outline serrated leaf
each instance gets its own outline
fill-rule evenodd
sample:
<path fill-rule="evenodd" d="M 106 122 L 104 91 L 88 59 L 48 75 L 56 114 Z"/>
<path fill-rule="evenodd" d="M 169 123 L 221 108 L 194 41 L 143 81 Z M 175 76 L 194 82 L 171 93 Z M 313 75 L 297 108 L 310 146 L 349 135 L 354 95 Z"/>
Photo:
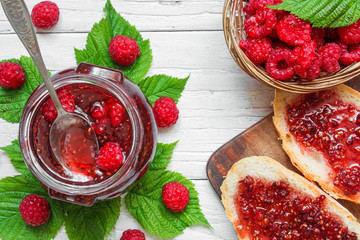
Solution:
<path fill-rule="evenodd" d="M 119 69 L 129 78 L 135 83 L 137 83 L 146 75 L 150 68 L 152 60 L 152 53 L 149 40 L 144 40 L 136 28 L 127 21 L 118 13 L 114 9 L 109 0 L 108 0 L 104 9 L 106 16 L 100 22 L 95 24 L 88 35 L 86 45 L 84 50 L 75 49 L 75 54 L 77 63 L 86 62 L 110 68 Z M 136 39 L 141 52 L 141 56 L 137 58 L 132 65 L 125 67 L 119 65 L 112 60 L 108 50 L 111 39 L 117 35 L 124 35 Z"/>
<path fill-rule="evenodd" d="M 1 148 L 0 149 L 4 151 L 8 156 L 9 157 L 12 164 L 16 170 L 22 173 L 29 173 L 29 171 L 23 159 L 20 148 L 18 140 L 14 140 L 11 145 L 6 146 Z"/>
<path fill-rule="evenodd" d="M 95 203 L 92 207 L 87 207 L 71 204 L 68 205 L 66 212 L 65 225 L 65 229 L 68 236 L 70 240 L 97 240 L 104 239 L 105 235 L 109 233 L 114 227 L 120 215 L 121 199 L 122 198 L 118 197 L 113 199 Z"/>
<path fill-rule="evenodd" d="M 169 76 L 165 75 L 153 75 L 155 76 L 148 77 L 139 82 L 138 85 L 147 97 L 152 105 L 157 99 L 161 97 L 168 97 L 172 98 L 176 103 L 178 100 L 181 96 L 181 94 L 184 89 L 186 84 L 189 77 L 184 78 L 182 79 Z"/>
<path fill-rule="evenodd" d="M 11 123 L 18 123 L 20 120 L 21 114 L 26 103 L 28 99 L 34 90 L 42 83 L 42 79 L 32 59 L 28 57 L 23 56 L 19 59 L 21 60 L 15 59 L 4 60 L 0 62 L 6 61 L 19 63 L 24 68 L 26 75 L 26 79 L 25 84 L 21 87 L 15 90 L 11 89 L 7 89 L 0 87 L 0 117 L 7 121 Z"/>
<path fill-rule="evenodd" d="M 356 22 L 360 17 L 360 0 L 301 0 L 303 1 L 295 0 L 284 0 L 282 3 L 274 6 L 269 6 L 269 8 L 289 11 L 296 15 L 300 18 L 305 20 L 311 23 L 313 27 L 326 27 L 335 28 L 347 26 L 352 24 Z"/>
<path fill-rule="evenodd" d="M 174 149 L 176 146 L 178 142 L 177 140 L 176 142 L 169 144 L 158 143 L 157 146 L 155 155 L 153 160 L 149 168 L 149 170 L 165 170 L 169 164 L 172 156 L 173 154 Z"/>
<path fill-rule="evenodd" d="M 142 225 L 142 227 L 152 234 L 159 236 L 162 238 L 173 238 L 182 233 L 186 228 L 195 224 L 203 224 L 210 227 L 210 225 L 201 211 L 199 203 L 198 194 L 196 191 L 192 182 L 179 173 L 169 171 L 157 170 L 149 170 L 141 179 L 138 184 L 133 187 L 128 193 L 125 198 L 126 207 L 131 215 Z M 163 185 L 171 181 L 176 181 L 185 185 L 189 191 L 190 195 L 190 200 L 185 210 L 181 212 L 174 212 L 166 208 L 162 201 L 161 193 Z"/>
<path fill-rule="evenodd" d="M 13 177 L 8 177 L 0 180 L 0 236 L 2 240 L 45 240 L 54 238 L 56 234 L 63 224 L 64 222 L 63 207 L 63 203 L 59 201 L 51 199 L 48 195 L 46 189 L 30 174 L 24 174 Z M 34 227 L 26 224 L 19 212 L 19 205 L 22 199 L 29 194 L 37 194 L 47 199 L 50 205 L 51 213 L 49 220 L 43 225 Z"/>

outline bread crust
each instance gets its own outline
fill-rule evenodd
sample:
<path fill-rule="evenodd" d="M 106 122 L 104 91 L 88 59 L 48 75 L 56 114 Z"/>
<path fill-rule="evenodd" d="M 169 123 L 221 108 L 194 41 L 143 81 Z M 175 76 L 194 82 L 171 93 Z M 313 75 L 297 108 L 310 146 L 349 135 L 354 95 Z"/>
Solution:
<path fill-rule="evenodd" d="M 273 103 L 274 113 L 273 121 L 276 129 L 282 142 L 282 146 L 289 157 L 294 166 L 300 170 L 306 178 L 319 184 L 321 188 L 335 198 L 340 199 L 344 199 L 352 201 L 356 203 L 360 203 L 360 192 L 355 195 L 345 195 L 342 190 L 333 184 L 333 180 L 329 176 L 332 170 L 325 159 L 322 154 L 313 149 L 308 148 L 306 149 L 298 144 L 293 136 L 289 131 L 286 121 L 286 113 L 288 104 L 293 102 L 300 95 L 277 90 L 275 94 L 275 99 Z M 340 85 L 332 89 L 345 101 L 360 107 L 360 93 L 345 85 Z"/>
<path fill-rule="evenodd" d="M 265 179 L 269 181 L 275 181 L 284 180 L 288 182 L 291 187 L 308 195 L 315 197 L 322 195 L 326 196 L 325 205 L 330 213 L 336 216 L 348 227 L 349 231 L 357 233 L 358 238 L 360 238 L 360 225 L 351 213 L 332 198 L 311 182 L 298 174 L 286 168 L 276 161 L 268 157 L 262 156 L 254 156 L 252 157 L 244 158 L 234 164 L 228 173 L 221 187 L 222 197 L 222 202 L 225 208 L 226 214 L 229 219 L 233 224 L 238 235 L 238 238 L 242 240 L 246 240 L 250 239 L 238 224 L 239 220 L 234 203 L 234 197 L 237 193 L 238 187 L 238 182 L 242 179 L 247 176 L 257 177 Z"/>

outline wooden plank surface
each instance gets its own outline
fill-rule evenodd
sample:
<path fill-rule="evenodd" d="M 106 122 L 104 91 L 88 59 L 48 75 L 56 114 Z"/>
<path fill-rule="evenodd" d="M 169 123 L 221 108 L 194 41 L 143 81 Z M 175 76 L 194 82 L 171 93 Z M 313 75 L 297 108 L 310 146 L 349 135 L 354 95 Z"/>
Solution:
<path fill-rule="evenodd" d="M 292 164 L 289 158 L 281 146 L 281 142 L 278 138 L 278 135 L 272 120 L 273 114 L 271 114 L 266 117 L 228 142 L 217 150 L 210 158 L 207 167 L 207 175 L 212 186 L 219 197 L 221 197 L 220 187 L 224 180 L 224 178 L 234 163 L 243 158 L 253 156 L 267 156 L 276 160 L 289 169 L 303 176 Z M 360 220 L 360 205 L 344 200 L 338 200 L 343 206 L 350 210 L 357 219 Z M 348 83 L 348 85 L 359 91 L 360 89 L 360 83 L 358 78 Z"/>

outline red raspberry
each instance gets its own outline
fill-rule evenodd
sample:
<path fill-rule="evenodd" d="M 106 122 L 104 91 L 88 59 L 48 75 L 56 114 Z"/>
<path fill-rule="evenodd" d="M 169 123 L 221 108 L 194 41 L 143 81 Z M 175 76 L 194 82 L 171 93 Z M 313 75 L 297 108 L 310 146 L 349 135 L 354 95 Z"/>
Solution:
<path fill-rule="evenodd" d="M 100 103 L 96 102 L 97 103 L 94 103 L 90 110 L 91 114 L 92 117 L 96 119 L 101 119 L 105 117 L 106 113 L 105 109 L 104 108 Z"/>
<path fill-rule="evenodd" d="M 340 58 L 342 50 L 341 49 L 339 45 L 335 43 L 328 43 L 321 47 L 318 52 L 321 56 L 325 60 L 330 58 L 338 60 Z"/>
<path fill-rule="evenodd" d="M 96 160 L 96 162 L 99 168 L 103 170 L 108 171 L 119 169 L 123 164 L 124 157 L 120 147 L 119 143 L 113 142 L 108 142 L 100 149 L 99 154 Z"/>
<path fill-rule="evenodd" d="M 20 87 L 25 83 L 26 75 L 23 68 L 20 64 L 16 63 L 8 62 L 4 62 L 0 64 L 0 85 L 5 88 L 9 88 L 16 89 Z"/>
<path fill-rule="evenodd" d="M 359 62 L 360 60 L 360 44 L 357 44 L 344 48 L 341 49 L 343 50 L 342 54 L 339 59 L 339 62 L 344 65 L 350 65 L 356 62 Z M 345 44 L 342 46 L 346 46 Z M 341 47 L 341 45 L 339 46 Z"/>
<path fill-rule="evenodd" d="M 179 113 L 179 111 L 174 100 L 168 97 L 160 97 L 155 103 L 153 109 L 154 116 L 158 127 L 161 128 L 169 127 L 173 125 L 177 122 Z"/>
<path fill-rule="evenodd" d="M 315 57 L 311 65 L 306 71 L 306 76 L 305 74 L 304 78 L 309 81 L 313 80 L 317 78 L 321 75 L 321 67 L 323 62 L 321 57 L 316 53 Z"/>
<path fill-rule="evenodd" d="M 339 61 L 333 58 L 328 58 L 330 59 L 323 59 L 322 70 L 327 73 L 330 74 L 334 73 L 340 70 L 340 66 Z"/>
<path fill-rule="evenodd" d="M 257 10 L 254 6 L 254 2 L 256 1 L 252 0 L 251 0 L 244 6 L 243 11 L 243 12 L 249 15 L 253 15 L 255 14 Z"/>
<path fill-rule="evenodd" d="M 254 39 L 249 37 L 245 40 L 241 40 L 239 45 L 241 49 L 243 49 L 248 58 L 256 65 L 259 65 L 264 64 L 269 57 L 272 50 L 272 42 L 270 38 L 263 37 Z"/>
<path fill-rule="evenodd" d="M 54 27 L 57 23 L 59 19 L 59 14 L 60 14 L 58 6 L 54 3 L 50 1 L 44 1 L 35 5 L 32 11 L 31 17 L 33 23 L 36 28 L 41 29 L 48 29 Z"/>
<path fill-rule="evenodd" d="M 187 206 L 189 202 L 189 190 L 182 184 L 178 182 L 169 182 L 163 186 L 162 193 L 162 199 L 166 207 L 171 210 L 175 212 L 184 211 Z"/>
<path fill-rule="evenodd" d="M 76 100 L 76 96 L 72 94 L 66 89 L 62 89 L 57 93 L 61 103 L 64 109 L 69 112 L 74 112 L 76 106 L 75 104 Z M 42 111 L 43 116 L 51 123 L 55 120 L 57 116 L 57 112 L 52 100 L 49 98 L 45 103 L 43 106 Z"/>
<path fill-rule="evenodd" d="M 316 42 L 316 47 L 319 48 L 324 45 L 325 41 L 325 30 L 322 28 L 318 28 L 314 27 L 313 29 L 312 27 L 311 38 L 312 40 Z"/>
<path fill-rule="evenodd" d="M 120 35 L 118 35 L 113 38 L 112 39 L 110 43 L 109 50 L 110 55 L 113 60 L 120 65 L 124 66 L 128 66 L 132 64 L 141 54 L 139 47 L 136 41 L 136 40 L 126 36 Z"/>
<path fill-rule="evenodd" d="M 311 25 L 307 22 L 303 20 L 292 14 L 290 14 L 286 16 L 281 20 L 280 20 L 277 26 L 277 32 L 280 40 L 281 40 L 290 45 L 294 46 L 298 45 L 301 46 L 310 41 L 311 39 Z"/>
<path fill-rule="evenodd" d="M 289 61 L 289 57 L 290 59 L 292 53 L 291 50 L 278 48 L 273 51 L 267 61 L 265 66 L 267 71 L 270 76 L 278 80 L 283 81 L 291 79 L 294 75 L 294 70 L 290 62 Z"/>
<path fill-rule="evenodd" d="M 38 226 L 43 224 L 49 219 L 50 213 L 50 208 L 49 204 L 46 199 L 40 196 L 35 194 L 30 194 L 32 195 L 28 195 L 24 198 L 22 200 L 19 206 L 19 210 L 22 218 L 24 219 L 27 224 L 34 226 Z"/>
<path fill-rule="evenodd" d="M 121 122 L 122 122 L 124 117 L 125 111 L 124 107 L 118 102 L 113 101 L 109 101 L 111 102 L 106 103 L 106 107 L 105 107 L 110 116 L 111 120 L 111 124 L 114 128 L 115 127 L 119 126 Z"/>
<path fill-rule="evenodd" d="M 145 239 L 145 234 L 139 230 L 135 229 L 129 229 L 125 231 L 124 231 L 121 238 L 119 239 L 122 240 L 145 240 L 146 238 Z"/>
<path fill-rule="evenodd" d="M 340 70 L 340 65 L 338 61 L 341 55 L 342 51 L 342 50 L 338 44 L 334 43 L 328 43 L 321 47 L 318 52 L 320 56 L 321 56 L 323 60 L 322 69 L 325 73 L 331 74 Z"/>
<path fill-rule="evenodd" d="M 295 74 L 296 72 L 301 78 L 305 78 L 307 69 L 310 67 L 315 57 L 316 42 L 312 41 L 305 44 L 301 47 L 297 47 L 293 49 L 292 55 L 290 58 L 291 63 L 294 65 Z"/>
<path fill-rule="evenodd" d="M 277 18 L 274 10 L 270 9 L 267 9 L 263 10 L 258 10 L 255 15 L 252 16 L 247 19 L 245 19 L 244 24 L 244 29 L 245 31 L 250 37 L 255 38 L 267 36 L 271 34 L 273 29 L 277 28 L 276 27 L 277 22 Z"/>
<path fill-rule="evenodd" d="M 345 27 L 338 28 L 338 33 L 341 41 L 346 44 L 351 45 L 360 43 L 360 20 L 357 21 L 357 22 L 349 26 Z"/>

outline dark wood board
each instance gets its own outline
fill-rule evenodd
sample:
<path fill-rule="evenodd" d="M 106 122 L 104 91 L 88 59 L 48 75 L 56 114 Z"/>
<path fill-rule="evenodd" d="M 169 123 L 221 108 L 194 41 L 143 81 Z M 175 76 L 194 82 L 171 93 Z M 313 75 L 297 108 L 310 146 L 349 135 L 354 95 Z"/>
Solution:
<path fill-rule="evenodd" d="M 206 171 L 210 182 L 219 197 L 221 196 L 220 186 L 228 172 L 234 163 L 243 158 L 251 156 L 267 156 L 276 160 L 289 169 L 302 175 L 292 164 L 284 150 L 282 148 L 275 128 L 272 119 L 273 114 L 269 115 L 228 142 L 217 150 L 210 158 L 208 162 Z M 341 204 L 352 212 L 355 217 L 360 221 L 360 204 L 356 204 L 345 200 L 338 200 Z M 356 80 L 352 80 L 348 85 L 360 91 L 360 79 Z"/>

